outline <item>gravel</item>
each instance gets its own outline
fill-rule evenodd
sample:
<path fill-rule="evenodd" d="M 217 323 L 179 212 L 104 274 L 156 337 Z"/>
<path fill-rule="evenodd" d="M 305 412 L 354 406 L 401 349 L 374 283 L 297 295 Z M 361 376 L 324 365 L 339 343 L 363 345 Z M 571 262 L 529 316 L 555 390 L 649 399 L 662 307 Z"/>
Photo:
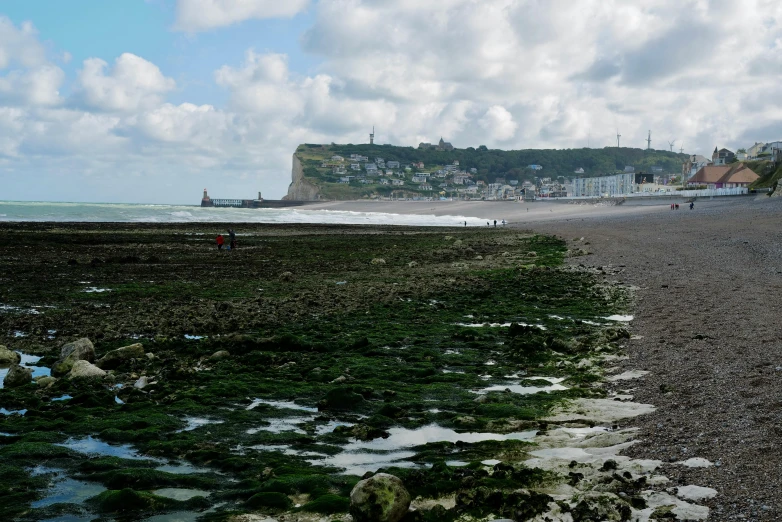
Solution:
<path fill-rule="evenodd" d="M 634 338 L 627 343 L 629 359 L 622 362 L 622 371 L 639 370 L 651 372 L 637 380 L 607 384 L 615 390 L 630 389 L 635 401 L 657 405 L 657 411 L 633 420 L 642 441 L 625 452 L 628 456 L 663 460 L 661 472 L 672 480 L 665 487 L 696 485 L 716 489 L 717 496 L 701 502 L 711 508 L 710 520 L 736 520 L 769 521 L 782 519 L 782 496 L 780 492 L 782 413 L 782 332 L 779 323 L 782 283 L 782 199 L 760 196 L 697 201 L 694 211 L 683 206 L 671 212 L 667 201 L 656 212 L 534 225 L 536 231 L 561 235 L 574 248 L 585 248 L 591 255 L 570 259 L 571 264 L 603 269 L 605 280 L 636 286 L 636 304 L 631 328 Z M 705 458 L 716 465 L 705 467 L 689 467 L 673 463 L 697 457 Z"/>

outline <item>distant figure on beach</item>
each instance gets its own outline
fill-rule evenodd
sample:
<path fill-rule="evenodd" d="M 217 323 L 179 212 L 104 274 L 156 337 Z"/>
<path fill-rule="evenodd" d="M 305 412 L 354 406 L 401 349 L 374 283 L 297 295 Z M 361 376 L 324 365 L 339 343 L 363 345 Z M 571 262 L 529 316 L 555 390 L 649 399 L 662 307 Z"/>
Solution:
<path fill-rule="evenodd" d="M 497 220 L 495 219 L 493 223 L 494 223 L 494 227 L 498 226 L 497 225 Z"/>
<path fill-rule="evenodd" d="M 675 209 L 678 210 L 679 208 L 679 204 L 675 204 Z"/>
<path fill-rule="evenodd" d="M 235 233 L 233 229 L 228 229 L 228 232 L 230 240 L 230 244 L 229 246 L 231 250 L 235 249 L 236 247 L 236 238 Z"/>
<path fill-rule="evenodd" d="M 670 207 L 672 211 L 673 209 L 674 211 L 674 203 L 671 203 Z"/>
<path fill-rule="evenodd" d="M 464 224 L 465 228 L 467 225 L 467 221 L 465 221 Z"/>
<path fill-rule="evenodd" d="M 490 222 L 487 221 L 487 226 L 490 226 Z"/>
<path fill-rule="evenodd" d="M 219 234 L 216 239 L 217 246 L 218 250 L 222 250 L 224 243 L 224 237 L 221 235 L 223 234 Z"/>
<path fill-rule="evenodd" d="M 694 206 L 694 202 L 690 202 L 690 205 L 689 206 L 690 210 L 693 210 Z"/>
<path fill-rule="evenodd" d="M 503 219 L 501 223 L 503 227 L 506 225 L 506 221 Z"/>

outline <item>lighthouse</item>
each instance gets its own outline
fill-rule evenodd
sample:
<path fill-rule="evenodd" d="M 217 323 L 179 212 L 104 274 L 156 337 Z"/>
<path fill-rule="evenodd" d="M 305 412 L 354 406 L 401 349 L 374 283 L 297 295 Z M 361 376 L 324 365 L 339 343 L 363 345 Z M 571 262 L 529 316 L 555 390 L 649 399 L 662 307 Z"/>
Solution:
<path fill-rule="evenodd" d="M 214 206 L 212 201 L 210 197 L 208 195 L 207 190 L 208 189 L 204 188 L 203 195 L 201 203 L 201 207 L 210 207 Z"/>

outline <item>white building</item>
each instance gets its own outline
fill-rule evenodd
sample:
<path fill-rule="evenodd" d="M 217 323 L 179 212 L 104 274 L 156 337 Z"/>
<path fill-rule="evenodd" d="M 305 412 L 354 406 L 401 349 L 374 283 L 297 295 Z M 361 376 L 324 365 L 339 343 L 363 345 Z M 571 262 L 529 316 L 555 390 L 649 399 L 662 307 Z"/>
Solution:
<path fill-rule="evenodd" d="M 616 175 L 588 178 L 576 178 L 573 183 L 573 196 L 591 196 L 595 197 L 606 196 L 615 196 L 634 193 L 634 174 L 631 172 Z"/>

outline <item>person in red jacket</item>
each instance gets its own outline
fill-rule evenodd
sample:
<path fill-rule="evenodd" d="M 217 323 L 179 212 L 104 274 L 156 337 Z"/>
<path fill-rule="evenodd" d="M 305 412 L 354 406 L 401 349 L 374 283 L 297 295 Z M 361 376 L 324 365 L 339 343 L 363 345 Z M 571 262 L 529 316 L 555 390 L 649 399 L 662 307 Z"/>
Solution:
<path fill-rule="evenodd" d="M 218 250 L 222 250 L 222 248 L 224 244 L 224 239 L 222 235 L 218 235 L 216 239 L 217 245 Z"/>

